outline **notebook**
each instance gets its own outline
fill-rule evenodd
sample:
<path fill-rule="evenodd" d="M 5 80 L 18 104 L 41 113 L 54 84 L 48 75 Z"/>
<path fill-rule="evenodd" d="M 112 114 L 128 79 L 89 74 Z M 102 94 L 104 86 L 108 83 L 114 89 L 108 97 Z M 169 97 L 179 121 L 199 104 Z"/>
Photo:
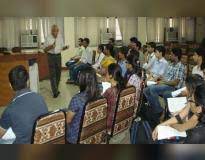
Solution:
<path fill-rule="evenodd" d="M 187 98 L 185 97 L 179 97 L 175 98 L 169 98 L 167 99 L 168 103 L 168 108 L 169 110 L 172 114 L 180 111 L 185 107 L 187 102 Z"/>
<path fill-rule="evenodd" d="M 147 86 L 156 85 L 157 83 L 158 82 L 151 81 L 147 81 Z"/>
<path fill-rule="evenodd" d="M 173 92 L 172 93 L 172 97 L 176 97 L 180 95 L 183 91 L 186 91 L 186 87 L 182 88 Z"/>
<path fill-rule="evenodd" d="M 180 132 L 173 128 L 168 126 L 159 126 L 157 127 L 158 133 L 158 140 L 169 139 L 173 137 L 185 137 L 187 136 L 186 132 Z"/>
<path fill-rule="evenodd" d="M 107 89 L 111 88 L 111 83 L 107 82 L 102 82 L 103 90 L 103 95 Z"/>
<path fill-rule="evenodd" d="M 2 137 L 1 139 L 4 141 L 4 144 L 11 144 L 15 141 L 16 137 L 11 127 L 10 127 Z"/>

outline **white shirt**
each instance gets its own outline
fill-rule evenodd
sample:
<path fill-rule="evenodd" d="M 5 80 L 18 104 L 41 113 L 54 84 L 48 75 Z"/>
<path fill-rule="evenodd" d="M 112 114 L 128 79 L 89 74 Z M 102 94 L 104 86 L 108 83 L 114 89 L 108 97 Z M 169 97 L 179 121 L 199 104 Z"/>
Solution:
<path fill-rule="evenodd" d="M 150 65 L 150 70 L 153 74 L 154 77 L 156 77 L 164 75 L 164 74 L 166 71 L 168 67 L 168 62 L 163 58 L 159 60 L 156 58 L 155 58 L 151 66 Z"/>
<path fill-rule="evenodd" d="M 157 59 L 155 55 L 155 52 L 152 53 L 152 54 L 148 56 L 148 65 L 146 62 L 143 67 L 143 68 L 147 70 L 148 69 L 152 66 L 155 60 Z"/>
<path fill-rule="evenodd" d="M 80 61 L 83 63 L 88 64 L 86 63 L 92 64 L 93 53 L 91 49 L 89 47 L 85 48 L 85 49 L 82 54 Z"/>
<path fill-rule="evenodd" d="M 64 45 L 63 39 L 61 35 L 58 35 L 56 39 L 51 35 L 49 35 L 46 39 L 44 47 L 46 48 L 47 47 L 51 45 L 56 41 L 56 44 L 54 45 L 56 45 L 54 49 L 49 50 L 48 53 L 54 54 L 58 54 L 61 53 L 62 49 L 63 49 Z"/>
<path fill-rule="evenodd" d="M 101 53 L 100 53 L 95 64 L 93 66 L 94 69 L 98 69 L 100 66 L 101 62 L 105 56 L 103 52 Z"/>
<path fill-rule="evenodd" d="M 197 74 L 204 78 L 205 78 L 204 73 L 199 67 L 198 65 L 194 67 L 192 71 L 192 74 Z"/>
<path fill-rule="evenodd" d="M 81 46 L 79 47 L 78 48 L 76 54 L 76 56 L 82 56 L 82 54 L 85 48 L 83 47 L 85 46 Z"/>

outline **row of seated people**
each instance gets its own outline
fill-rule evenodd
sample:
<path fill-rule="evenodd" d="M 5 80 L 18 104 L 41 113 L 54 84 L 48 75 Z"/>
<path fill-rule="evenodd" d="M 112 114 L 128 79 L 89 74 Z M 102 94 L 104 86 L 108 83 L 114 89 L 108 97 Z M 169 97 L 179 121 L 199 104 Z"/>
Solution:
<path fill-rule="evenodd" d="M 99 84 L 96 72 L 102 73 L 102 70 L 95 70 L 90 67 L 83 67 L 84 69 L 77 73 L 77 77 L 76 81 L 78 82 L 80 88 L 80 92 L 72 98 L 69 107 L 69 111 L 67 115 L 68 128 L 67 141 L 70 143 L 76 143 L 79 130 L 79 126 L 83 108 L 88 101 L 96 98 L 102 96 L 107 99 L 108 107 L 107 125 L 109 129 L 113 121 L 114 113 L 113 113 L 116 107 L 117 99 L 119 92 L 124 88 L 131 85 L 136 87 L 136 105 L 139 100 L 140 90 L 140 85 L 143 78 L 139 63 L 139 52 L 130 50 L 125 47 L 121 47 L 117 55 L 118 61 L 111 62 L 106 65 L 105 72 L 103 72 L 104 80 L 111 83 L 111 88 L 107 89 L 103 94 L 99 92 Z M 27 71 L 22 67 L 17 67 L 10 72 L 9 77 L 11 85 L 16 92 L 16 96 L 14 99 L 4 112 L 0 121 L 0 126 L 4 129 L 12 128 L 17 137 L 15 143 L 31 143 L 31 138 L 32 128 L 37 117 L 48 112 L 46 105 L 41 96 L 33 93 L 26 89 L 27 87 L 26 83 L 28 79 Z M 150 43 L 148 46 L 148 56 L 152 56 L 152 58 L 146 58 L 151 61 L 145 61 L 143 66 L 151 75 L 147 77 L 157 82 L 157 84 L 146 88 L 144 92 L 146 96 L 146 92 L 152 92 L 146 97 L 153 109 L 153 113 L 160 116 L 163 111 L 158 100 L 158 96 L 164 96 L 166 102 L 165 95 L 169 95 L 174 90 L 181 87 L 184 83 L 186 78 L 185 75 L 185 66 L 180 62 L 181 52 L 178 48 L 173 49 L 170 58 L 170 64 L 163 58 L 165 51 L 164 47 L 162 46 L 155 47 L 154 43 Z M 197 49 L 194 55 L 194 58 L 197 63 L 197 65 L 193 71 L 193 75 L 197 72 L 203 73 L 204 61 L 203 50 Z M 114 48 L 110 45 L 107 45 L 101 48 L 107 50 L 103 52 L 108 53 L 109 57 Z M 159 65 L 164 67 L 164 73 L 158 72 L 162 69 Z M 161 88 L 160 93 L 152 90 Z M 165 91 L 170 93 L 163 94 L 164 90 Z M 21 113 L 17 112 L 22 109 Z M 22 112 L 26 112 L 23 115 Z"/>
<path fill-rule="evenodd" d="M 200 92 L 204 90 L 205 68 L 205 51 L 203 48 L 199 48 L 195 49 L 192 58 L 194 62 L 195 66 L 193 67 L 192 74 L 188 76 L 187 69 L 187 64 L 182 59 L 182 50 L 179 48 L 173 48 L 170 55 L 169 59 L 165 58 L 166 49 L 162 46 L 157 46 L 152 42 L 148 44 L 148 50 L 149 54 L 147 62 L 143 66 L 148 72 L 147 79 L 155 82 L 154 84 L 146 87 L 143 92 L 148 102 L 152 109 L 152 115 L 154 115 L 157 120 L 158 125 L 160 122 L 160 118 L 165 111 L 161 105 L 159 97 L 163 98 L 166 106 L 168 106 L 167 99 L 173 97 L 172 92 L 176 90 L 185 87 L 187 88 L 181 92 L 179 96 L 187 96 L 188 100 L 187 106 L 178 114 L 172 118 L 167 121 L 163 122 L 159 125 L 167 125 L 172 127 L 180 131 L 186 131 L 189 133 L 187 139 L 186 137 L 185 143 L 205 143 L 205 139 L 203 135 L 205 129 L 203 117 L 204 111 L 204 103 L 203 98 L 205 94 Z M 153 133 L 153 139 L 156 140 L 158 131 L 157 132 L 157 126 Z M 186 119 L 188 116 L 188 120 Z"/>
<path fill-rule="evenodd" d="M 7 107 L 2 116 L 0 120 L 1 132 L 1 138 L 6 130 L 11 127 L 16 137 L 15 143 L 31 143 L 31 139 L 33 127 L 37 118 L 40 116 L 48 113 L 48 110 L 46 104 L 41 96 L 37 94 L 32 92 L 27 88 L 28 74 L 26 70 L 23 66 L 18 66 L 10 71 L 9 75 L 9 79 L 12 87 L 16 94 L 11 103 Z M 77 143 L 77 141 L 82 113 L 83 110 L 87 102 L 98 98 L 102 96 L 107 99 L 108 108 L 107 125 L 109 131 L 111 129 L 111 125 L 113 121 L 114 115 L 114 111 L 116 107 L 117 101 L 117 97 L 119 93 L 122 89 L 126 88 L 127 85 L 131 85 L 125 81 L 121 74 L 121 70 L 120 66 L 115 63 L 113 63 L 108 67 L 108 71 L 106 77 L 106 81 L 110 82 L 112 87 L 107 90 L 102 95 L 97 79 L 97 75 L 95 70 L 91 68 L 86 68 L 79 73 L 78 80 L 78 84 L 80 89 L 80 93 L 76 94 L 72 99 L 69 105 L 69 110 L 67 113 L 67 121 L 68 125 L 67 140 L 70 143 Z M 136 74 L 134 68 L 135 63 L 133 61 L 134 58 L 130 57 L 130 73 Z"/>

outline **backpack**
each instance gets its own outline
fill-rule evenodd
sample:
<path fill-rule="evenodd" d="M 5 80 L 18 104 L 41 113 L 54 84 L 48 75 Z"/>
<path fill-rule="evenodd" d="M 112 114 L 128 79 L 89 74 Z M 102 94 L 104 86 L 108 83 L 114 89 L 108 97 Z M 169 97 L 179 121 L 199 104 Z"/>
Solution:
<path fill-rule="evenodd" d="M 134 120 L 130 129 L 130 134 L 131 144 L 153 144 L 152 135 L 152 131 L 150 126 L 148 122 L 143 120 L 139 117 Z"/>

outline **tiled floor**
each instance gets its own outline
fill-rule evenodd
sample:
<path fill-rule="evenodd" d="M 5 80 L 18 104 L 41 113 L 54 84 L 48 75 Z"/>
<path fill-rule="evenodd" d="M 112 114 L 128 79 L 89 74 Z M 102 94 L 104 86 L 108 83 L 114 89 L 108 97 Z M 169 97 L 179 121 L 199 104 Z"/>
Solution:
<path fill-rule="evenodd" d="M 54 99 L 52 96 L 51 88 L 50 86 L 50 82 L 49 80 L 45 80 L 40 82 L 40 94 L 43 96 L 50 111 L 53 111 L 57 109 L 63 108 L 67 108 L 72 97 L 79 91 L 78 87 L 73 85 L 69 85 L 65 84 L 65 83 L 67 79 L 67 72 L 63 70 L 61 80 L 59 87 L 59 89 L 61 93 L 58 98 Z M 0 115 L 2 114 L 6 107 L 0 107 Z"/>

